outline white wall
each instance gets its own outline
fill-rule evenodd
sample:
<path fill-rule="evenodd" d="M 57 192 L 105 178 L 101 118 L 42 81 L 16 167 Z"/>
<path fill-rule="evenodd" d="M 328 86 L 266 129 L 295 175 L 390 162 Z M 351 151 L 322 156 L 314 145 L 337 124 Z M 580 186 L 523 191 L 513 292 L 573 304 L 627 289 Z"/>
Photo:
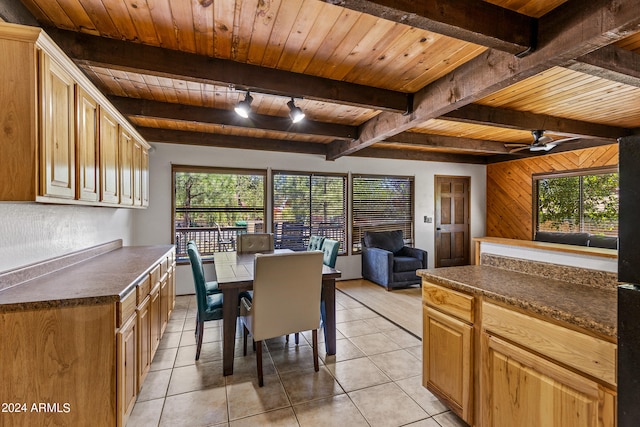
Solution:
<path fill-rule="evenodd" d="M 150 205 L 147 210 L 136 211 L 134 215 L 133 240 L 135 245 L 166 244 L 171 243 L 171 164 L 224 167 L 255 168 L 281 170 L 347 173 L 384 174 L 410 176 L 415 176 L 415 246 L 429 251 L 429 265 L 434 266 L 434 225 L 422 222 L 424 216 L 434 217 L 434 175 L 471 176 L 471 237 L 485 236 L 485 205 L 486 171 L 484 165 L 476 165 L 352 157 L 342 158 L 332 162 L 325 160 L 324 156 L 282 153 L 170 144 L 153 144 L 155 148 L 150 154 Z M 336 267 L 342 271 L 343 278 L 360 278 L 360 256 L 339 256 Z M 194 293 L 189 265 L 177 267 L 177 293 Z"/>
<path fill-rule="evenodd" d="M 39 204 L 35 203 L 0 203 L 0 272 L 31 264 L 82 249 L 122 238 L 124 245 L 132 245 L 132 223 L 133 213 L 131 209 Z"/>

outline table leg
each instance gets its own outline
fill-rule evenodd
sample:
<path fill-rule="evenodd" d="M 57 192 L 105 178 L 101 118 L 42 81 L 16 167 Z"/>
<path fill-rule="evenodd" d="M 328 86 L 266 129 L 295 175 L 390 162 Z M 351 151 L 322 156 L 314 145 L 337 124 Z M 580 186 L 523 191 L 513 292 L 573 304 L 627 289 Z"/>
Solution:
<path fill-rule="evenodd" d="M 324 303 L 326 314 L 325 341 L 327 355 L 335 355 L 336 351 L 336 326 L 335 283 L 335 279 L 324 279 L 322 283 L 322 299 Z"/>
<path fill-rule="evenodd" d="M 229 289 L 224 289 L 223 291 L 223 375 L 225 376 L 233 374 L 234 351 L 237 319 L 238 313 L 238 296 L 239 292 L 237 288 L 233 288 Z"/>

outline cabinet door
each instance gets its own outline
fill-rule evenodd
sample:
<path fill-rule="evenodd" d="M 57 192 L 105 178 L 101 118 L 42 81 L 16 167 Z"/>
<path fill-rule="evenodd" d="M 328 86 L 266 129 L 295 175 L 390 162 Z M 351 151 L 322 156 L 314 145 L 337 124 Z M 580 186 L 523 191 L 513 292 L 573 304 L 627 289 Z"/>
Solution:
<path fill-rule="evenodd" d="M 142 159 L 141 174 L 142 184 L 141 182 L 142 190 L 142 207 L 149 207 L 149 155 L 148 150 L 143 148 L 142 153 Z"/>
<path fill-rule="evenodd" d="M 77 198 L 81 200 L 94 202 L 98 201 L 99 195 L 99 166 L 98 139 L 98 104 L 86 91 L 78 86 L 77 91 L 77 151 L 76 155 L 77 161 L 77 183 L 78 191 Z"/>
<path fill-rule="evenodd" d="M 133 186 L 133 206 L 142 206 L 142 177 L 142 154 L 143 148 L 141 144 L 138 140 L 134 140 L 133 143 L 132 164 Z"/>
<path fill-rule="evenodd" d="M 162 335 L 166 328 L 168 322 L 170 301 L 170 297 L 169 293 L 170 289 L 168 280 L 169 276 L 166 272 L 161 279 L 161 286 L 160 297 L 161 301 L 160 324 L 160 334 Z"/>
<path fill-rule="evenodd" d="M 472 397 L 473 384 L 472 369 L 472 335 L 473 327 L 455 318 L 440 312 L 428 306 L 424 306 L 423 327 L 423 385 L 439 397 L 447 401 L 454 412 L 469 424 L 473 424 Z"/>
<path fill-rule="evenodd" d="M 100 184 L 100 201 L 108 203 L 119 203 L 119 178 L 118 165 L 119 161 L 118 138 L 118 122 L 106 111 L 100 108 L 100 171 L 101 175 Z"/>
<path fill-rule="evenodd" d="M 160 313 L 161 309 L 160 302 L 160 287 L 159 282 L 157 282 L 151 292 L 150 297 L 151 298 L 150 303 L 151 343 L 152 353 L 152 358 L 158 348 L 161 336 L 160 327 L 161 327 L 160 318 Z"/>
<path fill-rule="evenodd" d="M 557 427 L 578 427 L 615 426 L 615 394 L 593 381 L 522 349 L 483 332 L 482 339 L 482 379 L 481 385 L 483 426 L 497 426 L 516 425 L 520 427 L 534 426 Z"/>
<path fill-rule="evenodd" d="M 133 206 L 133 201 L 133 140 L 129 133 L 121 127 L 119 133 L 119 145 L 120 155 L 119 159 L 120 181 L 120 205 Z"/>
<path fill-rule="evenodd" d="M 41 51 L 41 101 L 42 105 L 41 130 L 41 180 L 40 195 L 71 199 L 75 198 L 75 155 L 74 98 L 75 83 L 72 77 L 56 62 Z"/>
<path fill-rule="evenodd" d="M 148 295 L 138 306 L 136 310 L 137 318 L 137 334 L 138 356 L 138 375 L 137 379 L 138 383 L 138 390 L 140 389 L 144 380 L 150 369 L 152 361 L 151 325 L 150 302 L 152 301 Z"/>
<path fill-rule="evenodd" d="M 136 320 L 136 316 L 134 313 L 126 322 L 117 333 L 117 390 L 118 426 L 124 426 L 135 404 L 137 393 L 137 340 L 136 333 L 137 329 Z"/>

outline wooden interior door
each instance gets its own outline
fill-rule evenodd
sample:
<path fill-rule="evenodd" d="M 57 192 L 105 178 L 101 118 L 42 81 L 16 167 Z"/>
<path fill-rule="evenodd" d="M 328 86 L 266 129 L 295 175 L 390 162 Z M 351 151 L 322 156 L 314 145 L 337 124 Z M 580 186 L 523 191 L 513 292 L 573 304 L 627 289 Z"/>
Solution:
<path fill-rule="evenodd" d="M 468 265 L 470 256 L 470 231 L 469 221 L 470 177 L 435 176 L 435 267 L 442 267 Z"/>

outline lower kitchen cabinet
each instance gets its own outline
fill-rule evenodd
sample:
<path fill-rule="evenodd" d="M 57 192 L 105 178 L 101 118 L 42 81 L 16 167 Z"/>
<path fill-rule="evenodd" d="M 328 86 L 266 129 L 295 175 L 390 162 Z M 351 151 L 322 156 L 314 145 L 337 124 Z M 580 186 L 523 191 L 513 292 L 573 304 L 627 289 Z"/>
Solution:
<path fill-rule="evenodd" d="M 550 427 L 590 427 L 615 425 L 615 393 L 583 375 L 571 371 L 521 348 L 484 333 L 482 340 L 486 349 L 483 359 L 484 374 L 482 389 L 483 402 L 482 407 L 482 426 L 489 426 Z"/>
<path fill-rule="evenodd" d="M 423 328 L 423 340 L 426 349 L 423 355 L 424 367 L 424 382 L 426 387 L 439 397 L 447 401 L 453 411 L 465 421 L 470 422 L 472 403 L 472 369 L 473 365 L 472 338 L 473 327 L 451 316 L 447 315 L 427 306 L 424 311 Z"/>
<path fill-rule="evenodd" d="M 491 427 L 517 426 L 522 427 L 616 427 L 616 363 L 617 345 L 609 340 L 580 329 L 548 320 L 528 311 L 497 303 L 482 296 L 468 294 L 423 280 L 423 384 L 470 426 Z"/>
<path fill-rule="evenodd" d="M 138 363 L 136 314 L 134 313 L 119 330 L 116 334 L 117 354 L 117 390 L 118 426 L 125 426 L 126 423 L 136 401 L 137 393 L 137 367 Z"/>

